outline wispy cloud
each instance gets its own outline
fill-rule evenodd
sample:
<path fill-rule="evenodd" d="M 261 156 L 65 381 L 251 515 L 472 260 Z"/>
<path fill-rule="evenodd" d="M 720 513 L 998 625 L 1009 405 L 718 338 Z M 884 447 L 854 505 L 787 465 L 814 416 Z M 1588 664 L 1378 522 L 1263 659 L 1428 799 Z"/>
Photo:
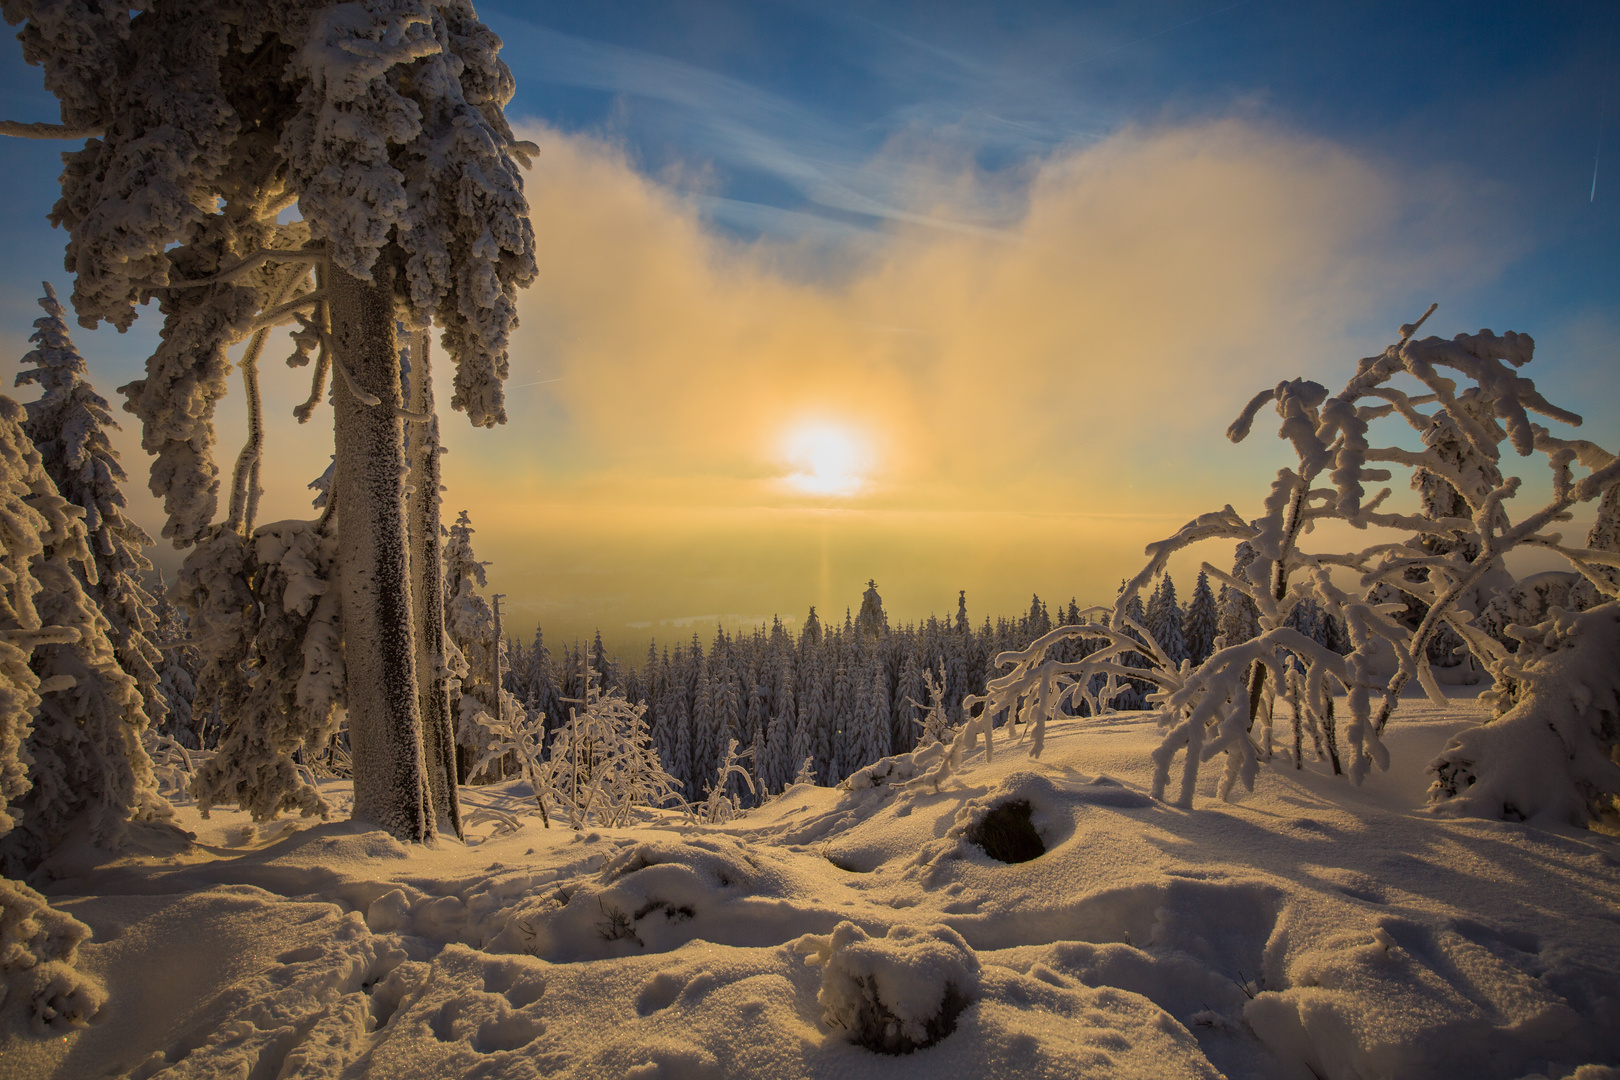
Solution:
<path fill-rule="evenodd" d="M 790 100 L 737 79 L 650 52 L 582 38 L 522 20 L 508 18 L 501 23 L 509 42 L 503 55 L 524 84 L 547 83 L 626 97 L 688 158 L 715 163 L 730 174 L 761 176 L 794 193 L 805 205 L 775 207 L 814 216 L 828 210 L 842 226 L 865 218 L 867 227 L 888 222 L 981 236 L 998 236 L 1006 216 L 1000 205 L 942 198 L 935 176 L 927 177 L 928 191 L 918 171 L 880 153 L 883 143 L 907 128 L 958 126 L 967 160 L 981 147 L 1017 147 L 1020 153 L 1049 148 L 1051 135 L 1023 122 L 1006 122 L 986 113 L 923 116 L 922 111 L 896 114 L 891 124 L 846 126 Z"/>

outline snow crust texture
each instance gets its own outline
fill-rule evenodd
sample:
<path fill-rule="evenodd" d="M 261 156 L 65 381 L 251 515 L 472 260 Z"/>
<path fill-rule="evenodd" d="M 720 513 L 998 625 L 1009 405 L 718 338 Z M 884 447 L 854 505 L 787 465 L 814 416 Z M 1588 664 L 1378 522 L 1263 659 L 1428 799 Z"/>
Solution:
<path fill-rule="evenodd" d="M 78 963 L 107 993 L 99 1022 L 54 1041 L 34 1040 L 24 1005 L 0 1005 L 0 1057 L 29 1076 L 532 1077 L 1110 1077 L 1595 1078 L 1620 1061 L 1620 847 L 1611 836 L 1561 825 L 1437 817 L 1423 810 L 1427 761 L 1485 710 L 1459 698 L 1443 708 L 1414 698 L 1389 736 L 1395 765 L 1355 788 L 1320 768 L 1273 767 L 1256 791 L 1193 813 L 1150 800 L 1146 752 L 1159 738 L 1149 714 L 1054 722 L 1042 761 L 968 753 L 944 783 L 887 782 L 908 770 L 896 758 L 840 791 L 804 784 L 720 827 L 698 827 L 674 813 L 631 828 L 543 829 L 522 780 L 463 789 L 469 842 L 409 847 L 357 823 L 252 822 L 247 812 L 178 810 L 198 846 L 81 867 L 51 887 L 56 907 L 95 931 L 77 947 Z M 1022 803 L 1045 852 L 1020 864 L 993 860 L 971 837 L 996 808 Z M 345 781 L 321 779 L 322 795 L 340 813 L 351 796 Z"/>

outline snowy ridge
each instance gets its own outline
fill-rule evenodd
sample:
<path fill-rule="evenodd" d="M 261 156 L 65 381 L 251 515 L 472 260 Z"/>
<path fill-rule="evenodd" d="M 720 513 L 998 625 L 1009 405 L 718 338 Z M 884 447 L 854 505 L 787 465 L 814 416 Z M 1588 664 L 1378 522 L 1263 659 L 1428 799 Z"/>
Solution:
<path fill-rule="evenodd" d="M 801 786 L 721 828 L 695 828 L 673 815 L 629 829 L 543 830 L 522 781 L 463 790 L 470 843 L 411 848 L 357 825 L 278 822 L 258 834 L 240 812 L 179 813 L 199 837 L 193 849 L 83 869 L 55 887 L 54 903 L 96 930 L 80 963 L 109 989 L 109 1020 L 47 1044 L 6 1035 L 0 1053 L 46 1076 L 207 1077 L 243 1070 L 278 1076 L 992 1077 L 1159 1076 L 1359 1077 L 1571 1075 L 1578 1065 L 1620 1059 L 1620 842 L 1592 831 L 1439 818 L 1422 811 L 1425 760 L 1482 711 L 1477 703 L 1408 701 L 1387 738 L 1398 750 L 1391 769 L 1354 788 L 1317 768 L 1274 768 L 1255 792 L 1191 813 L 1147 798 L 1154 723 L 1142 713 L 1052 723 L 1043 759 L 971 754 L 941 787 L 900 783 Z M 869 989 L 900 1028 L 917 1035 L 950 982 L 966 1001 L 940 1042 L 894 1058 L 851 1044 L 855 1016 Z M 987 856 L 986 819 L 1022 802 L 1042 853 L 1010 865 Z M 343 781 L 322 781 L 325 798 L 340 806 L 348 796 Z"/>

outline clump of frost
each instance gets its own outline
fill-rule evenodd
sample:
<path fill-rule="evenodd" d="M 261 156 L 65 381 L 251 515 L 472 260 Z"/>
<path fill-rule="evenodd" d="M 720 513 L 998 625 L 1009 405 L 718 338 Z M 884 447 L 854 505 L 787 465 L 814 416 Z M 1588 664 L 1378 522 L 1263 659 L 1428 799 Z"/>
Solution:
<path fill-rule="evenodd" d="M 979 995 L 979 958 L 956 931 L 944 926 L 892 926 L 883 938 L 873 938 L 853 922 L 843 921 L 828 935 L 804 935 L 792 944 L 808 963 L 822 966 L 822 983 L 817 997 L 826 1025 L 844 1030 L 850 1042 L 878 1053 L 898 1055 L 933 1045 L 955 1031 L 958 1017 Z"/>
<path fill-rule="evenodd" d="M 900 787 L 928 771 L 946 755 L 950 744 L 938 741 L 921 744 L 916 750 L 883 758 L 852 773 L 837 785 L 841 790 L 855 792 L 884 787 Z"/>

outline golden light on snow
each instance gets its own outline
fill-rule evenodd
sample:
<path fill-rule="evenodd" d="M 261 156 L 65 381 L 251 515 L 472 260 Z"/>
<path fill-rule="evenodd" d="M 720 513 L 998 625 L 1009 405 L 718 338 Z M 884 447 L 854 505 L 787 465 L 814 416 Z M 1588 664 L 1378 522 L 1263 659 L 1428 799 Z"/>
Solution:
<path fill-rule="evenodd" d="M 836 424 L 812 421 L 790 430 L 784 440 L 784 457 L 793 471 L 785 479 L 790 487 L 804 494 L 827 496 L 849 496 L 859 490 L 864 482 L 862 474 L 867 468 L 868 456 L 859 439 L 848 429 Z"/>

